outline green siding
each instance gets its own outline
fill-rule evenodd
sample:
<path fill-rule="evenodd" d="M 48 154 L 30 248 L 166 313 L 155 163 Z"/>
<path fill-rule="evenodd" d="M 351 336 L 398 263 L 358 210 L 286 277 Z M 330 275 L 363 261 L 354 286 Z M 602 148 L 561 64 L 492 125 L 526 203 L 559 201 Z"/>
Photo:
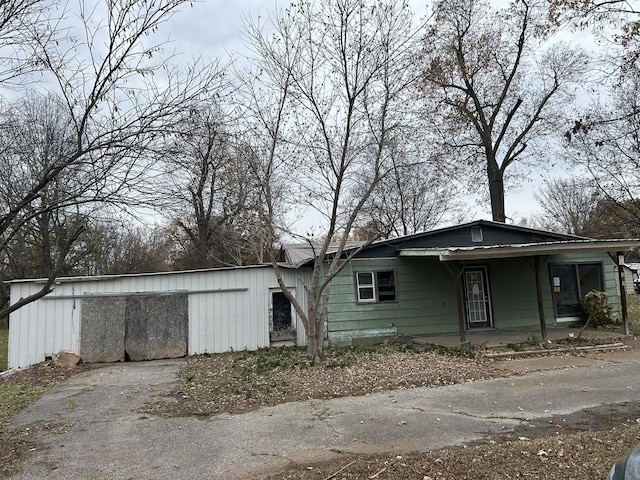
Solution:
<path fill-rule="evenodd" d="M 330 339 L 337 336 L 337 332 L 358 330 L 364 333 L 395 326 L 399 335 L 422 335 L 451 332 L 451 320 L 457 321 L 457 311 L 454 279 L 452 275 L 437 259 L 396 259 L 355 259 L 335 278 L 330 291 L 328 331 Z M 395 273 L 396 291 L 396 303 L 357 304 L 354 277 L 356 271 L 375 271 L 393 269 Z M 453 330 L 455 333 L 457 323 L 453 323 Z"/>
<path fill-rule="evenodd" d="M 458 317 L 453 274 L 437 259 L 431 258 L 400 257 L 377 259 L 355 258 L 334 280 L 330 288 L 328 332 L 330 341 L 336 343 L 342 341 L 347 337 L 389 335 L 391 331 L 400 336 L 426 336 L 458 333 Z M 533 259 L 521 258 L 506 259 L 498 259 L 470 264 L 487 266 L 494 327 L 503 330 L 539 328 L 539 319 Z M 613 262 L 607 254 L 586 255 L 554 255 L 546 257 L 542 265 L 541 280 L 546 323 L 550 328 L 556 324 L 551 288 L 549 264 L 564 263 L 602 263 L 605 288 L 612 303 L 617 306 L 618 298 L 616 287 L 617 279 Z M 358 304 L 354 276 L 357 271 L 376 271 L 394 269 L 396 286 L 396 303 Z"/>
<path fill-rule="evenodd" d="M 496 259 L 488 263 L 489 279 L 494 325 L 495 329 L 516 329 L 530 327 L 535 327 L 540 325 L 538 310 L 535 274 L 532 259 L 530 264 L 526 258 L 514 258 L 512 259 Z M 547 282 L 547 276 L 543 276 L 543 281 Z"/>

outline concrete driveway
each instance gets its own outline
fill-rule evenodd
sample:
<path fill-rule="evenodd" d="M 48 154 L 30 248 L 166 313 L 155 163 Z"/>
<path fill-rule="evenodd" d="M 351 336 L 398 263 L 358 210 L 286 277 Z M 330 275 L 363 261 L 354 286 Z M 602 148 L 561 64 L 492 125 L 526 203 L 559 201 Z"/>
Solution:
<path fill-rule="evenodd" d="M 571 413 L 600 405 L 640 401 L 639 351 L 592 356 L 586 361 L 581 357 L 554 357 L 554 370 L 543 370 L 545 358 L 506 362 L 512 369 L 532 372 L 523 376 L 429 389 L 421 388 L 356 397 L 296 402 L 237 415 L 224 414 L 209 418 L 172 418 L 148 417 L 135 412 L 144 402 L 170 388 L 183 360 L 172 360 L 118 364 L 78 374 L 58 385 L 31 407 L 14 418 L 14 427 L 24 427 L 39 421 L 57 422 L 66 426 L 63 431 L 45 436 L 42 447 L 35 450 L 15 479 L 123 479 L 142 478 L 165 479 L 246 479 L 294 465 L 301 466 L 340 455 L 344 452 L 361 453 L 426 451 L 480 439 L 492 433 L 509 431 L 530 420 Z M 559 366 L 559 358 L 567 364 Z M 589 366 L 573 365 L 582 362 Z"/>

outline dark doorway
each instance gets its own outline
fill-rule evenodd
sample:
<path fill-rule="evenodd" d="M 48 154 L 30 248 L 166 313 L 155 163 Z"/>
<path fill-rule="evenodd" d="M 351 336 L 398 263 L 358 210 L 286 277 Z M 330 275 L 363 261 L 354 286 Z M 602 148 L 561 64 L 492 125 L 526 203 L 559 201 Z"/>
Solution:
<path fill-rule="evenodd" d="M 283 292 L 272 292 L 272 322 L 270 334 L 271 341 L 276 341 L 291 340 L 295 339 L 295 329 L 292 320 L 292 307 L 291 303 L 287 298 Z"/>

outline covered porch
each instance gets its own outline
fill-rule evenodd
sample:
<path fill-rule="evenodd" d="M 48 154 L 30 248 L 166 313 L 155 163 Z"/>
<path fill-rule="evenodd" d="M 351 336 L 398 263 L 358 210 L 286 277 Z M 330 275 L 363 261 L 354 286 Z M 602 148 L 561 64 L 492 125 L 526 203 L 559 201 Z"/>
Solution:
<path fill-rule="evenodd" d="M 621 266 L 624 262 L 624 253 L 640 245 L 637 240 L 601 240 L 579 239 L 575 240 L 519 244 L 485 245 L 468 247 L 422 248 L 401 248 L 398 253 L 400 257 L 437 259 L 454 278 L 457 309 L 459 335 L 425 337 L 431 339 L 427 343 L 452 346 L 468 343 L 475 345 L 498 346 L 510 343 L 523 343 L 534 337 L 541 341 L 554 341 L 578 335 L 579 329 L 564 328 L 557 323 L 561 320 L 567 323 L 578 320 L 577 311 L 581 288 L 573 288 L 571 301 L 574 312 L 559 319 L 564 313 L 565 304 L 560 302 L 562 293 L 561 286 L 567 284 L 556 271 L 565 264 L 576 272 L 576 286 L 578 282 L 578 266 L 594 267 L 594 286 L 585 287 L 582 295 L 591 289 L 608 291 L 611 299 L 614 282 L 619 310 L 624 332 L 628 334 L 628 321 L 626 307 L 626 286 Z M 535 299 L 535 317 L 540 328 L 532 329 L 528 326 L 521 329 L 503 328 L 494 323 L 493 314 L 494 304 L 503 305 L 516 289 L 516 283 L 507 282 L 514 275 L 503 271 L 501 288 L 491 293 L 488 265 L 497 261 L 511 261 L 516 259 L 527 264 L 531 276 L 525 291 L 529 291 L 528 301 Z M 609 289 L 604 285 L 603 266 L 597 262 L 585 263 L 584 258 L 594 254 L 604 254 L 615 266 L 615 279 L 610 277 Z M 585 332 L 581 338 L 599 338 L 603 335 L 617 336 L 600 332 Z M 567 263 L 566 258 L 575 258 L 577 254 L 583 258 L 580 262 Z M 494 301 L 497 296 L 502 296 L 502 302 Z M 534 311 L 530 307 L 528 317 Z"/>

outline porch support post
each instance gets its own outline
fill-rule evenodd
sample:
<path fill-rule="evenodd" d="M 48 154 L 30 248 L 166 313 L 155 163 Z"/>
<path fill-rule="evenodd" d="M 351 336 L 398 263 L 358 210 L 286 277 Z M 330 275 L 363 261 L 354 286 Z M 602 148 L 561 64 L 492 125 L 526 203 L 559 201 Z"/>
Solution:
<path fill-rule="evenodd" d="M 459 262 L 454 261 L 450 262 L 442 262 L 445 267 L 453 275 L 455 284 L 458 318 L 460 341 L 461 345 L 466 343 L 466 331 L 464 311 L 464 295 L 463 290 L 464 286 L 463 281 L 463 265 Z"/>
<path fill-rule="evenodd" d="M 455 278 L 458 317 L 460 341 L 461 344 L 466 343 L 466 331 L 464 311 L 463 276 L 463 267 L 459 262 L 455 262 L 454 274 Z"/>
<path fill-rule="evenodd" d="M 538 308 L 542 339 L 546 340 L 547 336 L 546 319 L 545 321 L 544 304 L 542 294 L 542 259 L 538 255 L 534 257 L 534 267 L 536 282 L 536 288 Z"/>
<path fill-rule="evenodd" d="M 626 297 L 626 287 L 624 273 L 624 261 L 619 261 L 624 258 L 624 252 L 617 252 L 615 256 L 614 261 L 618 268 L 618 276 L 620 295 L 620 303 L 622 312 L 622 316 L 624 331 L 625 336 L 630 334 L 629 330 L 628 315 Z"/>

